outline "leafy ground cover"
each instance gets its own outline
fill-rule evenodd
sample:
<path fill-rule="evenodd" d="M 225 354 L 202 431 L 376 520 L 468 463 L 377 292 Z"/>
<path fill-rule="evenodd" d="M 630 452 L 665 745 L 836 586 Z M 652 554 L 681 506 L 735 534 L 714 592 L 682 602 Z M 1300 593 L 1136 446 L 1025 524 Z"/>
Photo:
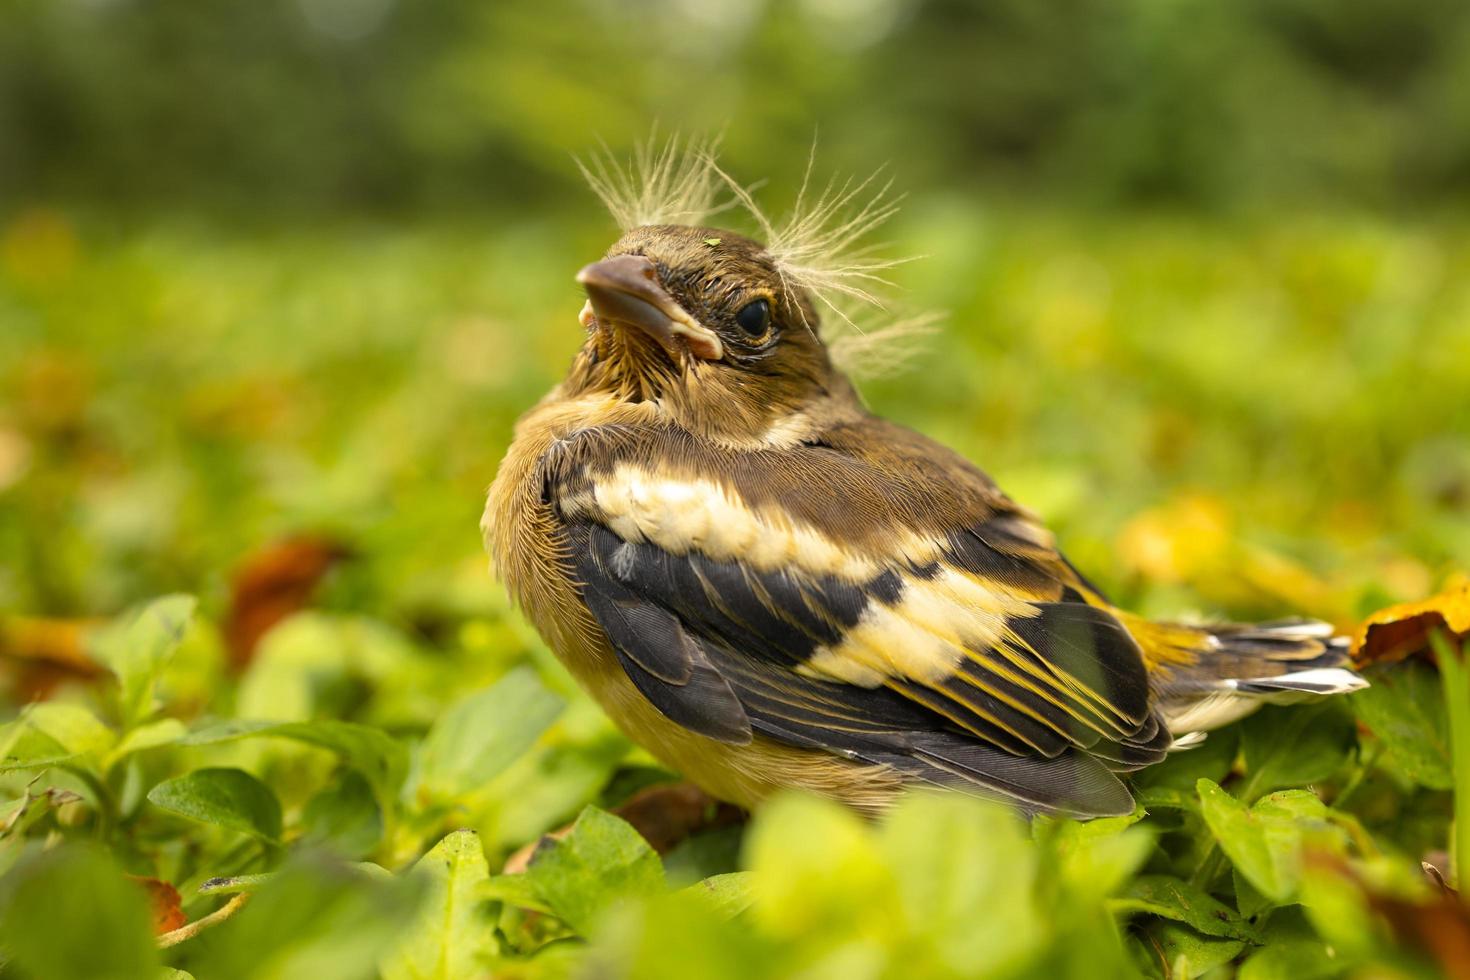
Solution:
<path fill-rule="evenodd" d="M 475 529 L 481 498 L 517 415 L 552 383 L 577 341 L 571 272 L 606 234 L 560 218 L 495 230 L 353 228 L 239 238 L 188 228 L 125 234 L 89 217 L 34 210 L 0 232 L 0 676 L 9 721 L 0 731 L 0 933 L 8 976 L 220 977 L 721 976 L 1437 976 L 1470 935 L 1465 914 L 1420 863 L 1453 882 L 1450 837 L 1469 706 L 1464 677 L 1420 657 L 1375 668 L 1372 689 L 1322 706 L 1267 709 L 1137 778 L 1140 812 L 1114 821 L 1022 823 L 1002 809 L 967 798 L 917 796 L 874 825 L 815 799 L 781 798 L 743 824 L 718 821 L 659 856 L 614 810 L 641 791 L 673 780 L 611 728 L 513 611 L 486 572 Z M 1261 617 L 1293 609 L 1350 625 L 1380 606 L 1429 594 L 1470 554 L 1470 237 L 1460 227 L 1339 217 L 1203 228 L 1174 221 L 977 213 L 955 202 L 920 202 L 895 227 L 898 244 L 933 257 L 902 269 L 909 302 L 952 312 L 916 369 L 865 386 L 874 405 L 959 447 L 1051 519 L 1076 562 L 1123 602 L 1148 613 Z M 573 820 L 572 832 L 539 848 L 524 875 L 500 873 L 509 855 Z"/>

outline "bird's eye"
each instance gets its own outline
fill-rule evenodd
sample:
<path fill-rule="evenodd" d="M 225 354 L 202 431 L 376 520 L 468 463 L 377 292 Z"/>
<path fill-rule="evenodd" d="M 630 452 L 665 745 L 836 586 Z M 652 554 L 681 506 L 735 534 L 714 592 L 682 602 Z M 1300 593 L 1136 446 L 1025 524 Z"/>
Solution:
<path fill-rule="evenodd" d="M 753 337 L 761 337 L 766 333 L 770 325 L 770 306 L 768 301 L 764 299 L 758 299 L 747 304 L 737 312 L 735 318 L 736 322 L 744 332 Z"/>

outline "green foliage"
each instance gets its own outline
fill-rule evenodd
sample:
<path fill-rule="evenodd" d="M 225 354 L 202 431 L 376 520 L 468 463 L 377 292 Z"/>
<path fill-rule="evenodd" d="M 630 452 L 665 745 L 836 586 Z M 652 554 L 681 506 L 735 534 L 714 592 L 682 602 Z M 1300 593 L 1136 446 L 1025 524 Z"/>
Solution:
<path fill-rule="evenodd" d="M 0 936 L 9 963 L 28 976 L 58 980 L 126 980 L 153 975 L 160 959 L 150 936 L 148 906 L 142 890 L 125 880 L 115 862 L 101 847 L 80 840 L 43 853 L 33 854 L 6 875 Z"/>
<path fill-rule="evenodd" d="M 148 794 L 149 801 L 158 807 L 201 822 L 256 836 L 268 842 L 279 841 L 282 823 L 280 805 L 268 787 L 247 772 L 230 768 L 204 768 L 158 784 Z"/>
<path fill-rule="evenodd" d="M 610 727 L 488 577 L 474 520 L 515 418 L 558 378 L 579 339 L 569 273 L 607 246 L 607 224 L 580 189 L 555 208 L 529 208 L 485 231 L 442 225 L 226 233 L 185 222 L 129 233 L 108 214 L 40 207 L 0 224 L 0 683 L 0 938 L 7 976 L 145 975 L 154 964 L 200 977 L 921 976 L 1308 976 L 1313 970 L 1415 973 L 1425 955 L 1388 931 L 1375 903 L 1429 899 L 1419 861 L 1445 869 L 1466 693 L 1425 660 L 1380 668 L 1370 689 L 1331 705 L 1272 707 L 1131 778 L 1142 806 L 1134 816 L 1086 824 L 1033 820 L 972 800 L 919 796 L 874 822 L 806 797 L 780 797 L 743 825 L 698 835 L 661 860 L 609 809 L 669 775 Z M 920 186 L 892 231 L 896 250 L 932 256 L 896 271 L 915 302 L 954 313 L 920 372 L 865 385 L 872 405 L 959 448 L 1052 522 L 1073 560 L 1122 604 L 1156 616 L 1267 617 L 1295 610 L 1346 622 L 1386 602 L 1420 596 L 1469 552 L 1470 422 L 1470 238 L 1461 222 L 1293 214 L 1223 227 L 1190 219 L 988 210 L 941 184 Z M 232 570 L 266 541 L 311 530 L 352 546 L 308 604 L 267 633 L 246 663 L 231 665 Z M 83 654 L 111 667 L 102 677 L 67 672 L 37 701 L 14 644 L 11 613 L 62 618 L 92 637 Z M 146 942 L 146 908 L 123 871 L 172 883 L 197 934 L 156 952 Z M 511 853 L 576 820 L 570 835 L 541 847 L 525 875 L 496 874 Z M 1044 105 L 1048 79 L 1018 79 Z M 1042 14 L 1010 29 L 1046 36 Z"/>
<path fill-rule="evenodd" d="M 480 841 L 474 831 L 462 830 L 446 836 L 416 863 L 414 871 L 429 881 L 417 921 L 407 931 L 398 948 L 381 963 L 383 980 L 451 980 L 483 970 L 497 949 L 494 935 L 480 909 L 482 887 L 490 873 Z"/>
<path fill-rule="evenodd" d="M 1412 962 L 1376 920 L 1373 902 L 1427 897 L 1412 839 L 1361 786 L 1380 777 L 1376 761 L 1444 742 L 1444 723 L 1391 700 L 1402 692 L 1356 698 L 1358 728 L 1340 706 L 1271 709 L 1169 759 L 1139 787 L 1146 805 L 1130 816 L 1084 823 L 1038 818 L 1029 823 L 1005 807 L 955 794 L 915 793 L 875 822 L 819 799 L 788 794 L 768 803 L 744 830 L 738 871 L 696 871 L 720 851 L 690 848 L 679 874 L 701 877 L 680 888 L 639 832 L 605 809 L 586 805 L 565 833 L 541 841 L 523 874 L 493 874 L 507 850 L 473 826 L 495 827 L 523 783 L 509 776 L 546 754 L 607 739 L 598 717 L 546 689 L 563 679 L 510 665 L 496 682 L 422 717 L 417 731 L 394 733 L 375 723 L 338 718 L 285 722 L 203 715 L 188 721 L 155 713 L 177 708 L 166 696 L 114 728 L 87 704 L 114 705 L 121 675 L 96 693 L 31 705 L 7 727 L 8 785 L 17 795 L 0 816 L 0 947 L 14 976 L 155 976 L 164 967 L 198 977 L 375 977 L 422 980 L 494 975 L 555 978 L 586 970 L 617 976 L 916 976 L 946 978 L 1136 975 L 1197 977 L 1233 964 L 1241 977 L 1332 976 L 1352 968 Z M 178 884 L 189 936 L 158 950 L 149 936 L 147 900 L 121 869 Z M 122 663 L 161 663 L 156 631 L 133 629 L 136 613 L 107 628 Z M 1406 798 L 1437 791 L 1443 771 L 1429 765 L 1391 771 Z M 534 826 L 549 831 L 568 817 L 569 795 L 552 794 Z M 584 798 L 640 757 L 608 752 Z M 1409 666 L 1402 687 L 1439 694 L 1436 674 Z M 1276 787 L 1298 779 L 1314 789 Z"/>

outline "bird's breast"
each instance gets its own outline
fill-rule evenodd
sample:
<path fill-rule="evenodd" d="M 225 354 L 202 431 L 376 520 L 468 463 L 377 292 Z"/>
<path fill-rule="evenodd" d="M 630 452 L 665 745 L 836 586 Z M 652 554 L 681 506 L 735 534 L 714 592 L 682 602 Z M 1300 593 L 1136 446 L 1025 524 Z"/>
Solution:
<path fill-rule="evenodd" d="M 659 712 L 631 683 L 583 602 L 564 553 L 557 497 L 548 484 L 551 470 L 566 463 L 566 453 L 596 451 L 594 432 L 650 424 L 649 411 L 611 400 L 552 400 L 545 402 L 523 417 L 489 492 L 482 528 L 496 573 L 559 658 L 620 729 L 670 767 L 686 775 L 716 797 L 749 807 L 782 787 L 798 786 L 842 800 L 857 808 L 876 811 L 888 803 L 899 788 L 897 778 L 883 766 L 861 766 L 828 754 L 796 749 L 759 737 L 746 745 L 727 745 L 686 730 Z"/>

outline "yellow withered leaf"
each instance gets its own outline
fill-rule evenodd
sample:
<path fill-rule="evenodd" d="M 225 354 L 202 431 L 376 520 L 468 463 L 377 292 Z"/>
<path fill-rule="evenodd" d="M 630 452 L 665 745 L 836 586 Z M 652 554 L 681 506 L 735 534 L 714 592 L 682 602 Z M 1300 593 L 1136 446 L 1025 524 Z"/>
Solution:
<path fill-rule="evenodd" d="M 1470 637 L 1470 576 L 1458 575 L 1451 579 L 1444 590 L 1435 596 L 1421 601 L 1390 606 L 1372 615 L 1359 626 L 1353 638 L 1353 659 L 1358 666 L 1395 661 L 1429 648 L 1431 632 L 1442 630 L 1452 642 L 1461 642 Z"/>

